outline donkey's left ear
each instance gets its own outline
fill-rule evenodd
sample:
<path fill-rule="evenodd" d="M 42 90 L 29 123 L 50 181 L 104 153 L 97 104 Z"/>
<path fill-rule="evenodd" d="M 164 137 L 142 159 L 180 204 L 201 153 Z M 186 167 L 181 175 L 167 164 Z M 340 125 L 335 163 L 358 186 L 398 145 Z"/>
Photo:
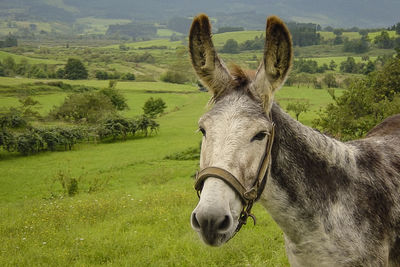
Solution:
<path fill-rule="evenodd" d="M 287 27 L 281 19 L 275 16 L 272 16 L 267 19 L 266 33 L 266 37 L 264 49 L 264 57 L 257 71 L 255 79 L 253 83 L 252 90 L 260 97 L 267 112 L 270 110 L 272 103 L 274 94 L 284 83 L 291 69 L 293 55 L 292 48 L 292 41 L 291 36 Z"/>

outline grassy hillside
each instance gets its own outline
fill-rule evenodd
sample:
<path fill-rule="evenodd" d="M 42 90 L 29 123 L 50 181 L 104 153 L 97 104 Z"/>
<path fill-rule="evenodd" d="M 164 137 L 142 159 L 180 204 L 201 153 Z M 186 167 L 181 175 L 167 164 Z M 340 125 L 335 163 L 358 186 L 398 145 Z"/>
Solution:
<path fill-rule="evenodd" d="M 198 92 L 195 86 L 160 83 L 119 82 L 117 88 L 127 97 L 130 110 L 124 112 L 124 116 L 133 116 L 140 113 L 144 101 L 150 96 L 163 98 L 168 106 L 166 114 L 157 119 L 161 126 L 159 134 L 146 138 L 136 137 L 125 142 L 90 144 L 80 144 L 73 151 L 44 153 L 27 157 L 0 152 L 0 213 L 4 215 L 0 220 L 0 237 L 3 242 L 0 260 L 0 266 L 55 265 L 63 266 L 72 265 L 81 266 L 105 264 L 115 266 L 227 266 L 241 266 L 245 264 L 252 266 L 287 266 L 282 233 L 266 212 L 258 204 L 254 210 L 258 220 L 257 226 L 248 225 L 224 247 L 216 249 L 204 246 L 189 225 L 190 213 L 198 201 L 193 187 L 193 177 L 198 165 L 197 161 L 164 160 L 165 156 L 199 145 L 201 137 L 196 131 L 198 118 L 205 112 L 209 94 Z M 301 116 L 302 122 L 309 123 L 315 116 L 315 111 L 329 102 L 330 98 L 326 91 L 307 88 L 285 87 L 278 93 L 277 100 L 283 107 L 295 99 L 309 99 L 312 111 Z M 62 187 L 60 181 L 63 177 L 74 177 L 78 179 L 80 193 L 73 197 L 62 197 Z M 66 94 L 48 93 L 34 96 L 41 104 L 43 113 Z M 0 83 L 12 85 L 36 82 L 30 79 L 1 78 Z M 64 81 L 69 83 L 103 87 L 107 86 L 107 81 Z M 0 106 L 11 105 L 16 98 L 8 95 L 8 99 L 0 98 Z M 89 188 L 96 188 L 89 194 Z"/>
<path fill-rule="evenodd" d="M 18 63 L 22 60 L 20 59 L 28 60 L 26 61 L 30 64 L 65 64 L 65 62 L 57 60 L 47 59 L 43 59 L 25 56 L 18 55 L 11 53 L 3 51 L 0 51 L 0 60 L 3 60 L 8 57 L 13 57 L 17 64 Z"/>

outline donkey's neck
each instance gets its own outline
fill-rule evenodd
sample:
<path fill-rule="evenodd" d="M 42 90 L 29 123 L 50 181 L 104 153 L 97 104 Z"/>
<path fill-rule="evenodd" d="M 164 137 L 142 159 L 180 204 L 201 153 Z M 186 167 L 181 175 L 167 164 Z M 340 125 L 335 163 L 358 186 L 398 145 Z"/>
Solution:
<path fill-rule="evenodd" d="M 272 108 L 272 119 L 276 125 L 276 133 L 272 153 L 271 179 L 268 181 L 264 195 L 264 204 L 272 216 L 277 222 L 288 237 L 295 243 L 306 232 L 311 232 L 322 226 L 321 219 L 327 218 L 328 206 L 337 202 L 341 190 L 349 185 L 353 170 L 355 165 L 354 154 L 352 147 L 320 133 L 304 125 L 293 119 L 281 109 L 278 105 L 274 104 Z"/>

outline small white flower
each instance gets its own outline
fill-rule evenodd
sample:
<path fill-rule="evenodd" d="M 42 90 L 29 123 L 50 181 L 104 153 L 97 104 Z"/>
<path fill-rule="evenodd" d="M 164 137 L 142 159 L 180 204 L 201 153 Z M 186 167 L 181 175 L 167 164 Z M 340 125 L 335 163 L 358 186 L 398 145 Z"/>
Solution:
<path fill-rule="evenodd" d="M 23 236 L 22 240 L 26 240 L 25 236 L 24 238 Z"/>
<path fill-rule="evenodd" d="M 78 239 L 81 241 L 82 241 L 85 239 L 83 238 Z"/>
<path fill-rule="evenodd" d="M 45 245 L 48 243 L 46 242 L 41 243 L 44 245 Z"/>

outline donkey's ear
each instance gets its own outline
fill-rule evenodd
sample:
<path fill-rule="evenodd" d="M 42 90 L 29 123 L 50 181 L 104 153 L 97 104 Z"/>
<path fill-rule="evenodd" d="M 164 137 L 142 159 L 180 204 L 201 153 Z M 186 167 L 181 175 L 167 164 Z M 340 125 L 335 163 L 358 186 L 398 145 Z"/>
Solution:
<path fill-rule="evenodd" d="M 193 67 L 197 74 L 205 86 L 209 88 L 214 95 L 216 99 L 223 91 L 227 89 L 233 80 L 233 79 L 223 62 L 218 56 L 214 47 L 211 37 L 211 25 L 208 17 L 204 14 L 200 14 L 194 18 L 190 31 L 189 38 L 189 48 Z"/>
<path fill-rule="evenodd" d="M 291 67 L 293 55 L 292 48 L 292 40 L 288 29 L 281 19 L 275 16 L 272 16 L 267 19 L 266 33 L 266 37 L 264 49 L 264 57 L 258 69 L 253 85 L 253 89 L 261 99 L 267 112 L 269 111 L 272 104 L 274 94 L 284 83 L 289 73 Z"/>

